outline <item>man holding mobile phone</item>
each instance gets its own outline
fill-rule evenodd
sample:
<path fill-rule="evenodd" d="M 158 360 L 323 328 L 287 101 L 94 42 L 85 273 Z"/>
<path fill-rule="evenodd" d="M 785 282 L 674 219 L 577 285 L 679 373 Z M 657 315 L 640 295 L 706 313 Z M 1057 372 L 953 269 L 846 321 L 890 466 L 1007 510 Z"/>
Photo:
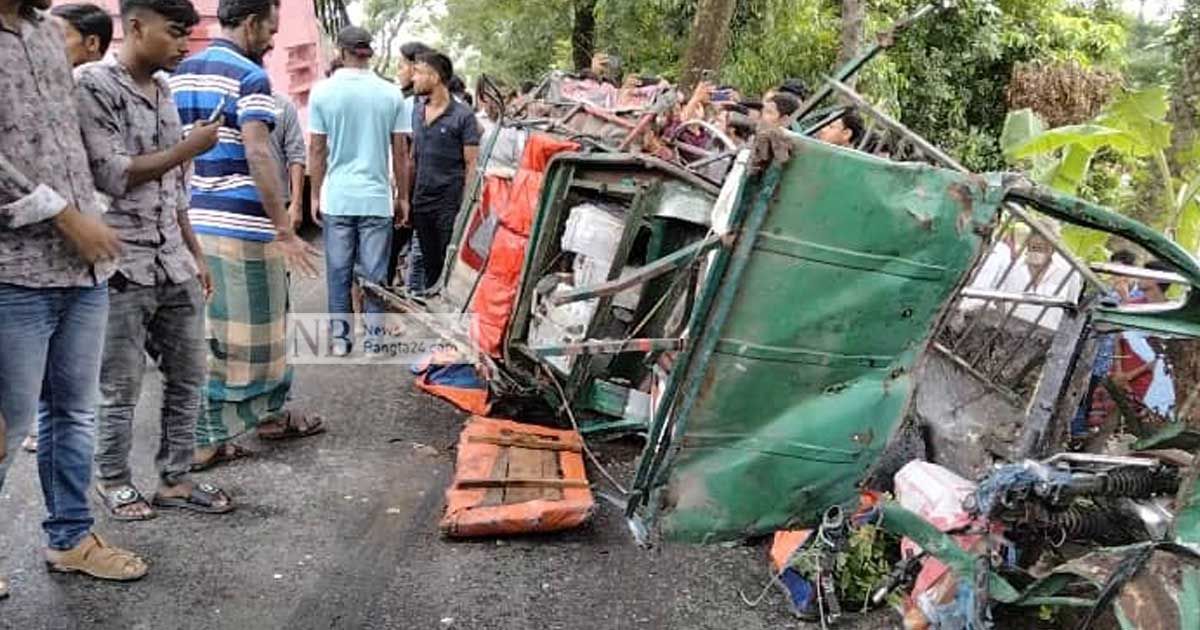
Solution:
<path fill-rule="evenodd" d="M 205 513 L 225 513 L 233 509 L 232 500 L 216 486 L 192 483 L 190 473 L 207 366 L 203 327 L 206 296 L 212 292 L 212 278 L 198 240 L 191 227 L 184 169 L 188 163 L 217 144 L 222 120 L 219 105 L 208 119 L 192 125 L 186 137 L 167 82 L 158 72 L 174 70 L 188 53 L 188 38 L 200 18 L 190 0 L 123 0 L 120 6 L 124 38 L 116 55 L 79 69 L 76 92 L 84 141 L 97 187 L 113 199 L 105 221 L 119 233 L 126 250 L 109 285 L 110 308 L 101 377 L 102 402 L 97 431 L 98 494 L 114 520 L 142 521 L 156 516 L 153 507 L 185 509 Z M 133 483 L 129 461 L 134 415 L 144 379 L 146 348 L 156 354 L 163 379 L 158 491 L 148 502 Z"/>

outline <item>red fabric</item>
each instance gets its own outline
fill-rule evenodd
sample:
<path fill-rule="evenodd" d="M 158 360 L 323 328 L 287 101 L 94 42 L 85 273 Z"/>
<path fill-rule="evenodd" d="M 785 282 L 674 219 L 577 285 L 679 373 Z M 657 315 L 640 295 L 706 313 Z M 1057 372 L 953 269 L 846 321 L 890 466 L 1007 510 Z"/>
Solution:
<path fill-rule="evenodd" d="M 463 241 L 464 245 L 460 254 L 460 259 L 472 269 L 479 270 L 483 268 L 487 254 L 471 249 L 470 245 L 476 232 L 483 224 L 487 217 L 498 214 L 501 209 L 507 205 L 512 184 L 508 179 L 496 176 L 490 176 L 485 179 L 480 203 L 476 208 L 467 229 L 469 234 Z"/>
<path fill-rule="evenodd" d="M 545 169 L 552 157 L 558 153 L 577 150 L 579 145 L 536 133 L 529 138 L 522 157 L 521 165 L 505 202 L 494 208 L 499 221 L 487 263 L 472 301 L 471 310 L 475 315 L 471 328 L 472 337 L 481 351 L 493 356 L 499 356 L 504 335 L 514 306 L 528 239 L 539 200 Z"/>

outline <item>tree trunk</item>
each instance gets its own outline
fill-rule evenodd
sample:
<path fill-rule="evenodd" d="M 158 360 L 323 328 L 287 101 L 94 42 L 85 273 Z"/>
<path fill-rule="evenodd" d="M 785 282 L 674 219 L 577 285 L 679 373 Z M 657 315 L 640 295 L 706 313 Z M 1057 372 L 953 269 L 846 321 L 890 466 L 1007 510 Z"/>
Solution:
<path fill-rule="evenodd" d="M 572 55 L 576 71 L 581 71 L 589 67 L 595 50 L 595 34 L 596 26 L 595 11 L 598 0 L 574 0 L 574 13 L 572 39 Z"/>
<path fill-rule="evenodd" d="M 1183 157 L 1195 144 L 1200 137 L 1200 72 L 1200 0 L 1187 0 L 1178 16 L 1178 31 L 1172 43 L 1174 55 L 1178 65 L 1171 91 L 1171 107 L 1168 120 L 1173 124 L 1172 144 L 1168 157 L 1172 172 L 1179 176 L 1184 175 Z"/>
<path fill-rule="evenodd" d="M 861 50 L 865 31 L 866 9 L 865 0 L 842 0 L 839 50 L 836 65 L 840 67 L 857 56 Z M 852 87 L 855 79 L 851 77 L 849 83 Z"/>
<path fill-rule="evenodd" d="M 684 88 L 690 90 L 699 80 L 705 71 L 716 71 L 720 69 L 727 51 L 731 21 L 737 4 L 736 0 L 699 0 L 685 55 L 681 82 Z"/>

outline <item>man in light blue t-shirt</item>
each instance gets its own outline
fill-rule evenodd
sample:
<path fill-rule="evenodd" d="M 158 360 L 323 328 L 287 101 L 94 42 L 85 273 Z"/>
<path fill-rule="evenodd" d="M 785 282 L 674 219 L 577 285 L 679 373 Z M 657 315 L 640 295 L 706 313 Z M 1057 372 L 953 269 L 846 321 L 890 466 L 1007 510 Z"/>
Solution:
<path fill-rule="evenodd" d="M 335 317 L 331 325 L 332 353 L 343 356 L 350 353 L 353 345 L 350 290 L 356 268 L 370 282 L 386 284 L 393 225 L 399 225 L 408 214 L 407 182 L 408 156 L 405 134 L 410 133 L 411 111 L 400 90 L 368 69 L 372 54 L 371 37 L 363 28 L 349 26 L 340 30 L 337 41 L 343 67 L 313 89 L 309 104 L 310 148 L 309 164 L 312 186 L 313 220 L 324 227 L 325 253 L 329 312 Z M 381 351 L 372 341 L 379 329 L 383 305 L 370 296 L 365 301 L 368 332 L 364 348 L 369 355 Z"/>

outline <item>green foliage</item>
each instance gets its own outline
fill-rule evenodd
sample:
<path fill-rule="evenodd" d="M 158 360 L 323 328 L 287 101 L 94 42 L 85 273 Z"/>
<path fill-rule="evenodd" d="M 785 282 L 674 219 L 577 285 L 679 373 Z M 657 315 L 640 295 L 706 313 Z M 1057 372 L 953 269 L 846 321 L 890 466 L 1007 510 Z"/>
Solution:
<path fill-rule="evenodd" d="M 435 23 L 449 44 L 461 49 L 473 48 L 479 52 L 478 69 L 512 82 L 538 78 L 551 69 L 569 67 L 572 2 L 568 0 L 545 0 L 541 2 L 526 2 L 519 0 L 445 0 L 445 14 Z"/>
<path fill-rule="evenodd" d="M 882 103 L 906 125 L 946 149 L 975 171 L 1003 168 L 1000 135 L 1006 112 L 1006 86 L 1014 64 L 1036 60 L 1074 60 L 1086 67 L 1120 68 L 1130 46 L 1145 44 L 1148 33 L 1133 30 L 1133 21 L 1104 7 L 1088 9 L 1071 0 L 959 0 L 957 10 L 920 22 L 898 37 L 896 47 L 867 66 L 857 86 L 875 102 Z M 731 49 L 720 79 L 750 94 L 760 93 L 790 77 L 799 77 L 815 88 L 831 73 L 838 51 L 841 3 L 836 0 L 740 0 L 732 25 Z M 552 68 L 569 68 L 573 1 L 553 0 L 538 3 L 509 0 L 446 0 L 446 14 L 437 25 L 456 47 L 478 49 L 480 69 L 513 81 L 536 79 Z M 626 71 L 676 77 L 698 0 L 599 0 L 596 7 L 596 48 L 621 56 Z M 868 0 L 867 41 L 925 0 Z"/>

